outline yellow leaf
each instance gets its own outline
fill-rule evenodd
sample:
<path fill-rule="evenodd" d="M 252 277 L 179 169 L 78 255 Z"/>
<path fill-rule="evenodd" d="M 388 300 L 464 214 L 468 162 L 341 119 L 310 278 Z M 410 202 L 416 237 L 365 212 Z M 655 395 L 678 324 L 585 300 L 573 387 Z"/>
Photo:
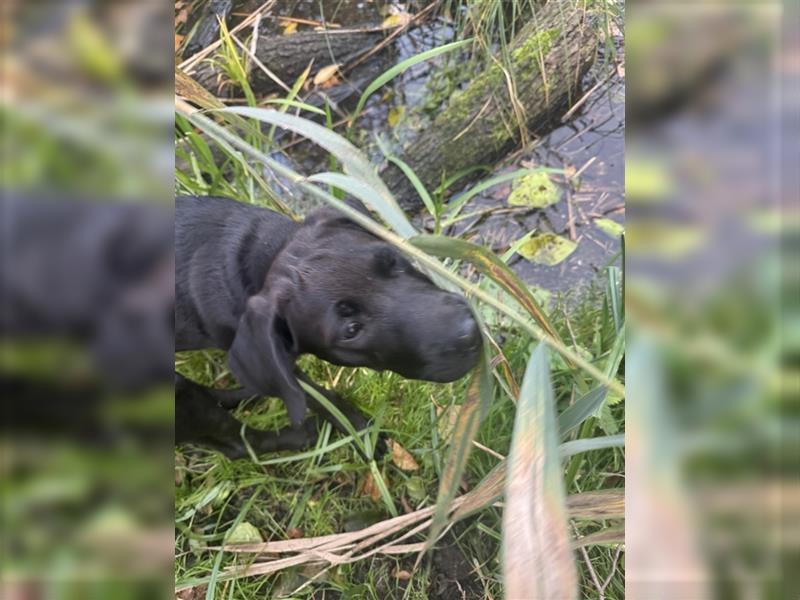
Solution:
<path fill-rule="evenodd" d="M 407 25 L 411 21 L 413 17 L 410 13 L 404 12 L 399 12 L 389 16 L 385 18 L 382 24 L 382 28 L 392 28 L 399 27 Z"/>
<path fill-rule="evenodd" d="M 291 21 L 283 25 L 283 35 L 286 36 L 291 35 L 295 33 L 298 25 L 297 22 Z"/>
<path fill-rule="evenodd" d="M 419 465 L 410 453 L 397 442 L 393 440 L 389 439 L 387 443 L 391 449 L 392 461 L 399 469 L 406 471 L 415 471 L 419 469 Z"/>
<path fill-rule="evenodd" d="M 394 128 L 397 124 L 403 115 L 405 110 L 405 106 L 393 106 L 388 113 L 387 120 L 390 127 Z"/>
<path fill-rule="evenodd" d="M 335 76 L 337 72 L 340 65 L 338 64 L 333 64 L 322 68 L 318 71 L 313 80 L 314 85 L 319 85 L 323 84 Z"/>
<path fill-rule="evenodd" d="M 373 502 L 379 502 L 381 495 L 380 490 L 374 479 L 372 473 L 368 472 L 361 487 L 361 496 L 369 496 Z"/>

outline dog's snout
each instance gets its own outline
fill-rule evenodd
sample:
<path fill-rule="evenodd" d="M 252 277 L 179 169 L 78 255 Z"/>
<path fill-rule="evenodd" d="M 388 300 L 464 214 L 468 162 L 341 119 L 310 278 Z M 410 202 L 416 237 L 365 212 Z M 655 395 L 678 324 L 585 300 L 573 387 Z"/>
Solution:
<path fill-rule="evenodd" d="M 481 338 L 479 329 L 472 315 L 468 314 L 460 323 L 456 331 L 456 341 L 458 349 L 469 350 L 475 350 L 480 343 Z"/>

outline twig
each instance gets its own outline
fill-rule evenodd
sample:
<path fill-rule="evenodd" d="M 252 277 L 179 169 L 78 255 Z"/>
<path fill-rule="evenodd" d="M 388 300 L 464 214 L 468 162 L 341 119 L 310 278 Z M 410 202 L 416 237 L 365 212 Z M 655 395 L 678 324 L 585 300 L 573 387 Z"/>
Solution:
<path fill-rule="evenodd" d="M 600 582 L 598 577 L 592 564 L 585 547 L 581 545 L 580 551 L 588 569 L 591 578 L 598 592 L 599 596 L 598 595 L 599 600 L 605 600 L 604 588 Z M 578 534 L 578 528 L 573 524 L 573 527 L 577 536 Z"/>
<path fill-rule="evenodd" d="M 616 550 L 610 571 L 608 576 L 603 583 L 603 590 L 605 591 L 612 580 L 614 575 L 616 574 L 617 564 L 623 548 L 623 545 L 618 545 Z"/>
<path fill-rule="evenodd" d="M 497 452 L 492 449 L 487 447 L 473 439 L 472 443 L 474 446 L 496 458 L 500 460 L 504 460 L 505 458 L 503 455 Z"/>
<path fill-rule="evenodd" d="M 592 164 L 596 161 L 597 157 L 598 156 L 594 156 L 585 163 L 571 178 L 572 179 L 576 179 Z"/>
<path fill-rule="evenodd" d="M 291 93 L 291 88 L 284 83 L 280 78 L 271 71 L 256 57 L 254 52 L 247 48 L 245 44 L 239 40 L 236 36 L 231 33 L 230 36 L 233 40 L 250 58 L 266 75 L 287 92 Z"/>
<path fill-rule="evenodd" d="M 612 76 L 616 74 L 616 71 L 612 71 L 604 78 L 587 91 L 561 118 L 561 122 L 564 123 L 571 118 L 574 113 L 586 102 L 593 93 L 612 78 Z"/>
<path fill-rule="evenodd" d="M 566 187 L 566 193 L 568 216 L 568 220 L 567 224 L 570 234 L 570 238 L 573 242 L 576 241 L 576 237 L 575 221 L 572 200 L 572 195 L 569 182 Z"/>
<path fill-rule="evenodd" d="M 209 55 L 221 45 L 223 40 L 220 39 L 201 50 L 178 65 L 179 68 L 189 73 L 192 68 Z M 273 7 L 276 0 L 267 0 L 265 2 L 245 19 L 235 27 L 228 32 L 232 35 L 243 29 L 255 21 L 257 17 Z"/>

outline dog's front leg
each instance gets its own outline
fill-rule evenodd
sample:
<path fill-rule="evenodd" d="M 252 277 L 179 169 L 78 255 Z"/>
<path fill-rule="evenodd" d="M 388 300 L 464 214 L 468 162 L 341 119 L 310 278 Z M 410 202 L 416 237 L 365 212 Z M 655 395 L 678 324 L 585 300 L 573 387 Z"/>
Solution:
<path fill-rule="evenodd" d="M 229 411 L 220 404 L 214 390 L 205 387 L 176 374 L 175 389 L 176 412 L 175 417 L 175 443 L 194 443 L 212 448 L 221 452 L 230 458 L 242 458 L 248 456 L 247 444 L 251 447 L 255 455 L 259 455 L 284 450 L 301 450 L 314 444 L 318 434 L 318 421 L 313 418 L 307 419 L 300 428 L 287 427 L 276 432 L 257 430 L 245 427 L 243 440 L 242 430 L 243 424 L 232 416 Z"/>
<path fill-rule="evenodd" d="M 312 387 L 327 399 L 346 417 L 357 431 L 365 430 L 369 425 L 369 419 L 350 402 L 342 398 L 335 392 L 322 387 L 317 384 L 297 368 L 295 372 L 296 377 Z M 308 405 L 341 433 L 347 434 L 348 432 L 338 419 L 310 394 L 306 394 Z M 378 437 L 374 456 L 378 458 L 385 454 L 387 447 L 383 434 Z"/>

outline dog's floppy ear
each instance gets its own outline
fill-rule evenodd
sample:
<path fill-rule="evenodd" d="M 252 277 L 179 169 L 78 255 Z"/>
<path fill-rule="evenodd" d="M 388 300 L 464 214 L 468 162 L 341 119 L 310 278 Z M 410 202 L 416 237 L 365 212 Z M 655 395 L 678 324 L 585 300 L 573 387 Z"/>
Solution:
<path fill-rule="evenodd" d="M 294 375 L 294 357 L 290 351 L 291 334 L 285 321 L 278 315 L 274 300 L 257 294 L 248 300 L 246 310 L 240 319 L 233 343 L 227 354 L 231 371 L 243 387 L 253 393 L 278 396 L 284 401 L 293 427 L 299 426 L 303 422 L 306 411 L 306 399 L 305 394 Z"/>

